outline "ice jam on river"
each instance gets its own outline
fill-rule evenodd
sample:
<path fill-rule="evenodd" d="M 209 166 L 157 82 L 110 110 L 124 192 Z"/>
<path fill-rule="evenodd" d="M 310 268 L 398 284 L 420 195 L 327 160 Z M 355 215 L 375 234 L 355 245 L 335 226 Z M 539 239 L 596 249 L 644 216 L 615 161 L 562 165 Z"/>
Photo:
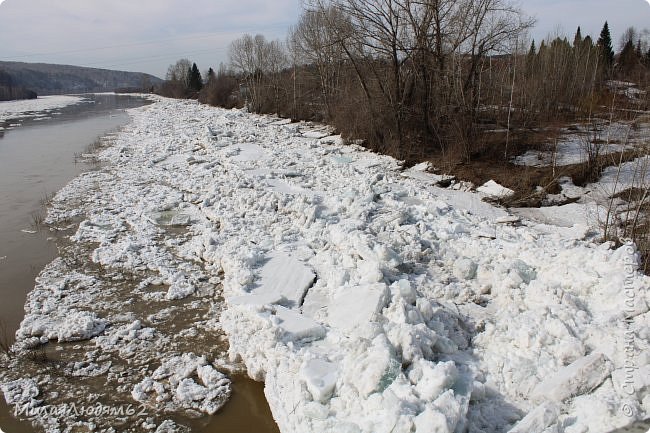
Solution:
<path fill-rule="evenodd" d="M 183 421 L 174 414 L 211 414 L 227 403 L 232 387 L 228 376 L 239 368 L 265 384 L 265 394 L 281 432 L 389 433 L 408 432 L 601 432 L 629 424 L 650 414 L 648 278 L 638 272 L 634 247 L 598 243 L 598 233 L 586 226 L 556 227 L 510 217 L 506 211 L 482 202 L 477 194 L 433 187 L 418 176 L 405 176 L 396 160 L 365 151 L 311 125 L 204 106 L 194 102 L 161 99 L 151 106 L 130 110 L 133 121 L 97 154 L 105 165 L 74 180 L 54 197 L 46 223 L 61 234 L 61 256 L 43 269 L 28 299 L 13 354 L 1 376 L 4 395 L 9 404 L 37 408 L 71 401 L 144 407 L 149 417 L 64 413 L 49 417 L 32 410 L 32 419 L 52 432 L 83 425 L 137 431 L 184 431 Z"/>

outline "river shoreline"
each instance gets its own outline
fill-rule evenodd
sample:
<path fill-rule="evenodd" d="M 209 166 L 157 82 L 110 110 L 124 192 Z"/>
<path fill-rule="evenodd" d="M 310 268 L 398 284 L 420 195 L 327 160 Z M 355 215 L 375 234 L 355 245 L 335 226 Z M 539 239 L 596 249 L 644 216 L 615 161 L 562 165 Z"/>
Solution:
<path fill-rule="evenodd" d="M 84 419 L 95 419 L 95 424 L 110 427 L 122 425 L 119 416 L 111 418 L 93 415 L 76 417 L 44 416 L 45 408 L 60 408 L 77 396 L 75 406 L 88 408 L 96 404 L 119 413 L 130 405 L 138 408 L 138 428 L 151 425 L 157 416 L 146 404 L 132 401 L 130 388 L 120 385 L 140 363 L 159 361 L 159 350 L 189 352 L 194 348 L 184 343 L 187 336 L 180 338 L 179 344 L 173 343 L 174 337 L 158 339 L 151 329 L 126 320 L 128 325 L 118 329 L 128 315 L 117 312 L 118 317 L 111 324 L 116 334 L 103 340 L 99 352 L 81 341 L 84 337 L 75 333 L 80 322 L 74 318 L 67 324 L 73 328 L 67 338 L 60 332 L 55 338 L 56 342 L 35 348 L 28 347 L 21 333 L 28 325 L 29 314 L 23 320 L 15 349 L 16 357 L 9 360 L 2 375 L 3 390 L 6 398 L 12 394 L 12 386 L 38 386 L 39 407 L 28 407 L 9 397 L 10 409 L 40 425 L 40 429 L 49 431 L 69 422 L 78 422 Z M 143 314 L 143 322 L 157 322 L 157 332 L 172 335 L 185 323 L 192 323 L 199 316 L 209 319 L 214 314 L 210 302 L 170 302 L 161 315 L 158 308 L 151 308 L 146 299 L 136 305 L 131 297 L 132 283 L 140 277 L 123 272 L 111 272 L 94 265 L 91 257 L 92 249 L 69 241 L 82 219 L 74 217 L 55 223 L 48 217 L 40 230 L 33 234 L 47 236 L 49 245 L 57 245 L 57 258 L 40 271 L 35 288 L 28 294 L 27 313 L 34 313 L 35 306 L 42 300 L 54 308 L 61 308 L 63 315 L 72 316 L 81 310 L 97 312 L 102 315 L 109 311 L 116 312 L 117 305 L 129 305 L 121 310 L 132 308 L 135 314 Z M 236 386 L 227 407 L 219 412 L 219 417 L 198 417 L 190 406 L 187 413 L 169 413 L 155 425 L 184 425 L 194 431 L 225 432 L 240 428 L 247 428 L 261 432 L 276 432 L 277 428 L 271 417 L 260 385 L 230 369 L 231 380 Z M 80 177 L 102 176 L 110 167 L 98 166 L 95 153 L 112 145 L 120 135 L 111 134 L 93 143 L 93 149 L 79 152 L 75 157 L 78 163 L 86 163 L 95 170 L 81 172 Z M 40 295 L 60 283 L 62 288 L 82 292 L 92 292 L 93 284 L 103 292 L 94 297 L 68 292 L 62 297 L 46 300 L 47 295 Z M 96 377 L 106 371 L 117 388 L 112 398 L 100 395 L 104 383 Z M 199 343 L 210 352 L 223 349 L 223 340 L 218 332 L 210 339 Z M 207 362 L 195 357 L 183 358 L 197 363 L 200 370 L 219 381 L 216 370 L 210 370 Z M 171 311 L 191 310 L 180 320 L 170 320 Z M 116 347 L 130 342 L 137 343 L 119 353 Z M 214 292 L 206 286 L 203 296 L 210 300 Z M 185 230 L 169 227 L 172 234 L 181 236 Z M 79 197 L 68 197 L 74 209 Z M 23 423 L 18 423 L 23 431 L 33 431 Z M 57 205 L 48 208 L 48 213 L 56 212 Z M 96 314 L 83 315 L 77 316 L 83 320 Z M 44 388 L 42 380 L 47 377 L 48 386 Z M 25 374 L 32 378 L 25 381 Z"/>
<path fill-rule="evenodd" d="M 155 104 L 131 111 L 134 120 L 97 154 L 103 169 L 78 176 L 53 198 L 45 224 L 66 235 L 60 259 L 47 265 L 28 299 L 27 314 L 19 331 L 17 347 L 21 360 L 2 381 L 13 403 L 39 406 L 84 399 L 112 409 L 128 402 L 148 409 L 145 418 L 105 418 L 89 415 L 57 418 L 61 425 L 105 426 L 127 421 L 131 431 L 189 429 L 194 416 L 214 413 L 215 427 L 228 410 L 230 393 L 237 394 L 236 378 L 243 374 L 264 383 L 264 394 L 281 431 L 357 432 L 452 431 L 468 427 L 507 431 L 515 425 L 524 430 L 543 413 L 546 425 L 615 429 L 635 421 L 647 411 L 642 382 L 635 400 L 628 400 L 621 387 L 627 361 L 623 335 L 632 335 L 639 350 L 634 360 L 645 369 L 648 278 L 634 268 L 634 250 L 598 244 L 585 226 L 559 227 L 514 218 L 505 210 L 480 201 L 475 193 L 434 187 L 401 170 L 398 161 L 348 144 L 313 125 L 161 98 Z M 617 320 L 628 301 L 617 292 L 623 281 L 635 300 L 628 323 Z M 48 428 L 51 419 L 34 418 Z M 594 419 L 592 407 L 603 409 Z"/>

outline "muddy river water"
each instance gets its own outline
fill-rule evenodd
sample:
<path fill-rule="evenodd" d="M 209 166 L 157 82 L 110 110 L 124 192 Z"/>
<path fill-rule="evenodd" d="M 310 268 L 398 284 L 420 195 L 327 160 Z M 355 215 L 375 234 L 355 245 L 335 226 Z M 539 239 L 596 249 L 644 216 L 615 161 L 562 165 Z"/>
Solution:
<path fill-rule="evenodd" d="M 60 109 L 47 118 L 11 120 L 0 126 L 20 125 L 0 132 L 0 335 L 13 342 L 13 336 L 23 317 L 26 295 L 34 286 L 34 279 L 44 267 L 57 256 L 57 245 L 61 243 L 47 228 L 40 225 L 48 198 L 77 175 L 94 167 L 79 156 L 90 151 L 94 142 L 128 123 L 129 117 L 125 109 L 147 104 L 146 99 L 106 94 L 102 95 L 87 95 L 82 103 Z M 233 382 L 233 393 L 228 403 L 215 415 L 188 422 L 193 432 L 252 432 L 261 433 L 278 431 L 263 394 L 263 385 L 240 375 L 231 378 Z M 28 422 L 16 420 L 11 414 L 14 409 L 6 405 L 4 399 L 0 398 L 0 429 L 7 433 L 36 431 Z"/>

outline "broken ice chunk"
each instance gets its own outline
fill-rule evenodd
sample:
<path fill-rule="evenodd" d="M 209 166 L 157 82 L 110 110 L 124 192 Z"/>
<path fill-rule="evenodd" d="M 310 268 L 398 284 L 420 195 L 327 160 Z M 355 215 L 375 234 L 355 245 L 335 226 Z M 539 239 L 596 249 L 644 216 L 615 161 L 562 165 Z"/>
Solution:
<path fill-rule="evenodd" d="M 307 386 L 315 401 L 324 402 L 330 398 L 334 390 L 338 377 L 339 373 L 337 364 L 321 359 L 311 359 L 304 362 L 301 368 L 301 375 Z"/>
<path fill-rule="evenodd" d="M 537 279 L 537 274 L 535 270 L 527 264 L 521 260 L 517 258 L 512 264 L 512 270 L 518 274 L 521 279 L 522 279 L 524 283 L 529 284 L 533 280 Z"/>
<path fill-rule="evenodd" d="M 438 431 L 443 432 L 448 432 L 449 430 L 447 423 L 447 417 L 440 411 L 429 406 L 427 406 L 425 410 L 414 418 L 415 431 L 430 432 Z"/>
<path fill-rule="evenodd" d="M 269 155 L 267 153 L 264 148 L 254 143 L 246 142 L 239 144 L 237 149 L 239 152 L 231 158 L 232 160 L 238 162 L 248 162 L 259 161 L 263 160 L 268 159 Z"/>
<path fill-rule="evenodd" d="M 354 352 L 345 358 L 342 365 L 343 378 L 344 382 L 351 384 L 364 398 L 375 392 L 382 392 L 391 385 L 401 372 L 401 363 L 395 358 L 391 344 L 384 336 L 378 336 L 370 343 L 360 340 Z"/>
<path fill-rule="evenodd" d="M 432 401 L 439 397 L 442 393 L 451 387 L 456 382 L 458 375 L 457 369 L 453 361 L 435 363 L 424 359 L 418 359 L 411 367 L 408 374 L 409 380 L 415 385 L 415 389 L 422 398 L 428 401 Z"/>
<path fill-rule="evenodd" d="M 549 400 L 559 402 L 571 397 L 581 395 L 589 392 L 593 390 L 597 387 L 610 375 L 612 368 L 611 362 L 601 353 L 593 353 L 575 361 L 569 365 L 562 368 L 554 374 L 538 384 L 533 390 L 531 394 L 531 398 L 536 401 L 540 401 Z"/>
<path fill-rule="evenodd" d="M 286 298 L 279 294 L 269 293 L 263 293 L 261 294 L 250 294 L 239 296 L 233 297 L 228 299 L 228 303 L 231 305 L 243 305 L 260 306 L 286 303 Z"/>
<path fill-rule="evenodd" d="M 196 383 L 192 378 L 186 378 L 181 380 L 176 389 L 174 397 L 182 404 L 185 403 L 189 403 L 202 400 L 206 397 L 207 392 L 207 388 L 203 386 Z"/>
<path fill-rule="evenodd" d="M 560 413 L 560 409 L 555 403 L 545 402 L 534 409 L 530 412 L 513 427 L 508 433 L 542 433 L 548 427 L 556 421 Z"/>
<path fill-rule="evenodd" d="M 477 188 L 477 191 L 482 193 L 491 198 L 504 198 L 513 195 L 514 191 L 508 188 L 504 187 L 493 180 L 489 180 L 489 181 Z"/>
<path fill-rule="evenodd" d="M 173 421 L 171 420 L 165 420 L 165 421 L 161 423 L 155 431 L 155 433 L 175 433 L 179 431 L 178 425 Z"/>
<path fill-rule="evenodd" d="M 477 270 L 477 264 L 469 258 L 464 257 L 457 260 L 454 264 L 453 270 L 453 274 L 460 280 L 470 280 L 475 278 Z"/>
<path fill-rule="evenodd" d="M 103 332 L 107 324 L 105 320 L 100 318 L 93 312 L 71 310 L 63 317 L 58 317 L 54 318 L 42 315 L 29 315 L 25 317 L 17 334 L 17 339 L 24 339 L 30 337 L 41 337 L 41 343 L 51 340 L 57 340 L 60 342 L 65 342 L 85 340 L 95 337 Z"/>
<path fill-rule="evenodd" d="M 328 314 L 327 323 L 332 327 L 344 331 L 350 331 L 361 325 L 365 324 L 372 321 L 374 316 L 382 310 L 390 296 L 390 292 L 384 283 L 377 283 L 368 285 L 356 286 L 344 288 L 340 294 L 330 301 L 328 308 Z"/>
<path fill-rule="evenodd" d="M 146 377 L 132 389 L 131 395 L 136 401 L 165 408 L 165 410 L 176 410 L 180 408 L 188 410 L 197 410 L 212 415 L 226 403 L 230 395 L 230 380 L 223 374 L 210 365 L 204 357 L 199 357 L 190 352 L 180 356 L 176 356 L 164 361 L 160 367 L 154 371 L 152 375 Z M 198 382 L 194 379 L 198 375 Z"/>
<path fill-rule="evenodd" d="M 275 309 L 275 315 L 272 316 L 272 323 L 285 332 L 285 338 L 295 341 L 302 340 L 307 340 L 311 341 L 320 339 L 324 337 L 326 333 L 325 328 L 316 322 L 298 312 L 278 305 Z"/>
<path fill-rule="evenodd" d="M 321 139 L 327 137 L 331 135 L 331 131 L 328 130 L 330 129 L 315 129 L 313 130 L 308 130 L 301 133 L 302 136 L 306 138 Z"/>
<path fill-rule="evenodd" d="M 407 303 L 411 305 L 415 304 L 417 299 L 417 295 L 416 291 L 412 288 L 411 283 L 405 279 L 394 282 L 390 287 L 394 297 L 396 295 L 402 298 Z"/>
<path fill-rule="evenodd" d="M 27 405 L 28 408 L 33 408 L 41 404 L 43 400 L 36 400 L 36 398 L 40 393 L 36 382 L 32 379 L 21 379 L 3 384 L 0 388 L 4 395 L 6 401 L 8 405 L 23 406 Z"/>
<path fill-rule="evenodd" d="M 165 296 L 167 300 L 178 300 L 183 299 L 193 294 L 197 290 L 194 284 L 186 279 L 183 275 L 179 274 L 180 275 L 175 275 Z"/>
<path fill-rule="evenodd" d="M 261 273 L 261 281 L 260 286 L 251 292 L 256 295 L 277 296 L 285 297 L 291 307 L 300 305 L 308 288 L 310 287 L 315 278 L 315 274 L 307 265 L 285 253 L 280 252 L 270 253 L 270 259 L 263 267 Z"/>

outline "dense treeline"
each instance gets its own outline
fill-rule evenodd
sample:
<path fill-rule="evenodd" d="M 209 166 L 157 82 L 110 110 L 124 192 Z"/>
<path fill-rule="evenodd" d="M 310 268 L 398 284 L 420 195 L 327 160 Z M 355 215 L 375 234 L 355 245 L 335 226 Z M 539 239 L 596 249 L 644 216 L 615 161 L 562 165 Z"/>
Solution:
<path fill-rule="evenodd" d="M 0 101 L 5 101 L 23 99 L 33 99 L 37 98 L 37 94 L 34 92 L 23 87 L 15 85 L 13 78 L 10 74 L 0 69 Z"/>
<path fill-rule="evenodd" d="M 508 131 L 497 146 L 507 158 L 511 131 L 520 131 L 556 120 L 591 116 L 605 104 L 611 89 L 605 84 L 614 79 L 627 79 L 646 87 L 650 56 L 647 43 L 634 29 L 628 29 L 622 41 L 619 55 L 615 57 L 607 22 L 597 41 L 577 30 L 572 42 L 562 37 L 529 43 L 527 32 L 534 22 L 507 0 L 441 0 L 433 1 L 387 0 L 364 1 L 360 0 L 309 0 L 297 24 L 292 27 L 286 43 L 268 40 L 262 35 L 246 35 L 230 44 L 230 67 L 222 66 L 217 74 L 210 69 L 204 89 L 189 83 L 196 67 L 185 59 L 169 67 L 165 93 L 177 97 L 197 97 L 204 102 L 228 107 L 243 103 L 254 112 L 271 112 L 297 119 L 319 120 L 331 123 L 345 135 L 363 139 L 368 147 L 413 162 L 434 154 L 468 161 L 494 145 L 493 132 L 502 128 Z"/>

